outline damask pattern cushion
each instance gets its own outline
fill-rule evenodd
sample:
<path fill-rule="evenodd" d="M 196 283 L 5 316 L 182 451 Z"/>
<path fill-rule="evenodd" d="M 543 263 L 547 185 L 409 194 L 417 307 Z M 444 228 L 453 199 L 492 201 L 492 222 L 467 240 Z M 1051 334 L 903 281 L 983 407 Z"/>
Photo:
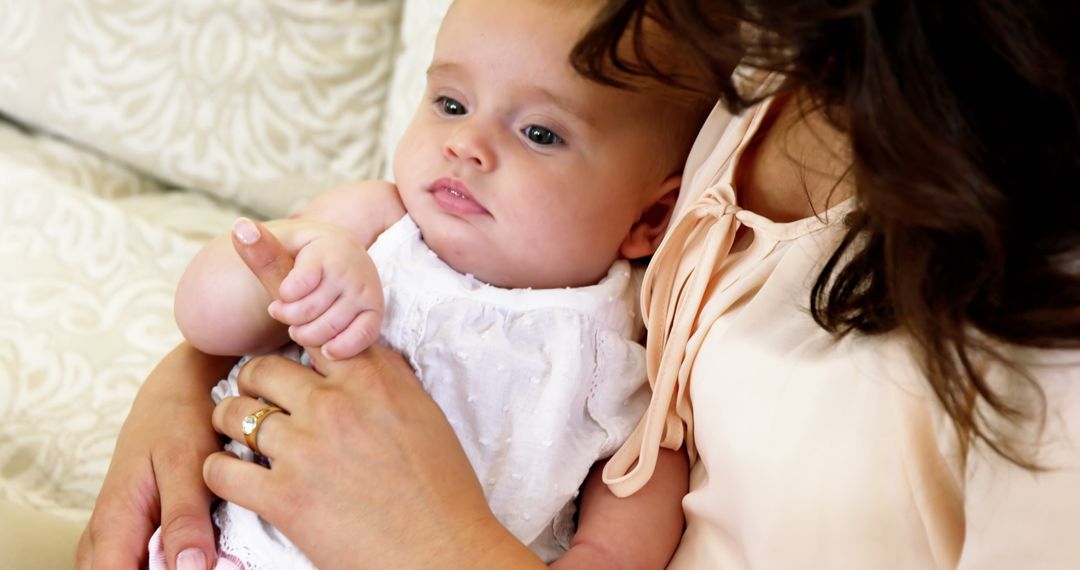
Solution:
<path fill-rule="evenodd" d="M 189 240 L 127 214 L 113 203 L 77 188 L 49 174 L 6 159 L 0 153 L 0 299 L 0 413 L 0 499 L 81 520 L 89 512 L 108 463 L 118 428 L 143 378 L 180 337 L 172 318 L 172 298 L 177 277 L 201 243 Z"/>
<path fill-rule="evenodd" d="M 13 124 L 0 121 L 0 151 L 3 160 L 28 169 L 48 172 L 51 177 L 77 188 L 82 188 L 104 199 L 122 199 L 143 194 L 156 194 L 164 191 L 164 187 L 157 181 L 93 150 L 82 148 L 44 133 L 28 131 Z"/>
<path fill-rule="evenodd" d="M 401 0 L 0 0 L 0 111 L 114 156 L 175 186 L 203 189 L 269 218 L 284 215 L 324 188 L 348 180 L 378 177 L 384 161 L 379 132 L 397 36 Z"/>
<path fill-rule="evenodd" d="M 236 218 L 245 213 L 231 204 L 207 194 L 166 189 L 160 182 L 91 149 L 85 149 L 41 132 L 29 132 L 14 125 L 0 121 L 0 159 L 9 165 L 46 174 L 51 183 L 60 183 L 75 191 L 87 192 L 110 201 L 120 210 L 151 224 L 195 241 L 206 241 L 226 232 Z"/>
<path fill-rule="evenodd" d="M 224 233 L 238 212 L 192 192 L 168 192 L 147 177 L 129 170 L 96 153 L 0 122 L 0 299 L 0 442 L 0 519 L 5 515 L 5 505 L 20 505 L 76 522 L 85 521 L 107 467 L 115 436 L 141 381 L 180 337 L 172 318 L 172 298 L 176 281 L 191 256 L 209 237 Z M 4 564 L 5 552 L 0 551 L 0 568 L 25 566 Z M 5 529 L 1 519 L 0 534 L 22 529 Z"/>

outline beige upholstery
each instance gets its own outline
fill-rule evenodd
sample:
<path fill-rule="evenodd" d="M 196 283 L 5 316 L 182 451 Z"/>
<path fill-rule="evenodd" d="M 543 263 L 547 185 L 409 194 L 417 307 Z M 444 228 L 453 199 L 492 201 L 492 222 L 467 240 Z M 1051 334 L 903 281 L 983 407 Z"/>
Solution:
<path fill-rule="evenodd" d="M 0 0 L 0 109 L 21 120 L 98 149 L 174 185 L 205 190 L 267 216 L 281 216 L 325 187 L 353 179 L 378 176 L 384 158 L 378 135 L 397 34 L 400 3 L 393 0 L 251 0 L 228 2 L 153 0 Z"/>

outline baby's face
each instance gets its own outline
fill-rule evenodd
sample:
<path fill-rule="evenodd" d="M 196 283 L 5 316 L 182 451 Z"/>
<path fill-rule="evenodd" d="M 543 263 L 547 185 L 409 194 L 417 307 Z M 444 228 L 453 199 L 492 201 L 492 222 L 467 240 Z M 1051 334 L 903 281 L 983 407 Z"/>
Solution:
<path fill-rule="evenodd" d="M 545 288 L 588 285 L 601 279 L 616 258 L 629 230 L 655 198 L 653 191 L 682 165 L 662 164 L 658 150 L 666 139 L 654 118 L 657 98 L 592 83 L 575 73 L 568 60 L 569 53 L 600 3 L 547 0 L 457 0 L 444 21 L 428 76 L 426 96 L 397 148 L 393 169 L 402 199 L 431 249 L 457 270 L 498 286 Z"/>

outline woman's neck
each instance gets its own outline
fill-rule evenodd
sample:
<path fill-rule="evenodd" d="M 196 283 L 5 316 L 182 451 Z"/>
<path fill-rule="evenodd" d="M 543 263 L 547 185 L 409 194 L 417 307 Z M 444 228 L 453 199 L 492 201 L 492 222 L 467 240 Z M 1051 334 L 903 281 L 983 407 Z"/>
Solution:
<path fill-rule="evenodd" d="M 822 111 L 810 108 L 809 103 L 798 94 L 779 95 L 771 105 L 760 127 L 744 152 L 735 173 L 737 199 L 741 207 L 778 222 L 790 222 L 819 214 L 854 194 L 854 185 L 850 169 L 851 155 L 848 137 L 829 123 Z"/>

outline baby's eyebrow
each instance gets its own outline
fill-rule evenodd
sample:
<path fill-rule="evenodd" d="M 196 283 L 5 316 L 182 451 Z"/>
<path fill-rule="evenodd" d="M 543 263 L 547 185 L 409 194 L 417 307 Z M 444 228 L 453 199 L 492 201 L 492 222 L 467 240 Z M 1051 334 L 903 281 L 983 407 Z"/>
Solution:
<path fill-rule="evenodd" d="M 585 125 L 589 127 L 595 127 L 595 111 L 573 99 L 564 96 L 539 84 L 531 83 L 523 87 L 528 91 L 530 97 L 538 101 L 549 102 Z M 454 61 L 433 61 L 427 70 L 427 76 L 452 76 L 468 78 L 469 72 L 468 67 Z"/>
<path fill-rule="evenodd" d="M 448 75 L 455 72 L 462 73 L 466 71 L 465 67 L 457 63 L 451 62 L 444 62 L 434 61 L 428 68 L 426 72 L 427 76 L 436 75 Z"/>
<path fill-rule="evenodd" d="M 589 126 L 593 126 L 593 114 L 588 107 L 584 107 L 578 104 L 574 99 L 565 97 L 558 93 L 539 85 L 532 86 L 540 98 L 550 101 L 556 106 L 580 121 Z"/>

